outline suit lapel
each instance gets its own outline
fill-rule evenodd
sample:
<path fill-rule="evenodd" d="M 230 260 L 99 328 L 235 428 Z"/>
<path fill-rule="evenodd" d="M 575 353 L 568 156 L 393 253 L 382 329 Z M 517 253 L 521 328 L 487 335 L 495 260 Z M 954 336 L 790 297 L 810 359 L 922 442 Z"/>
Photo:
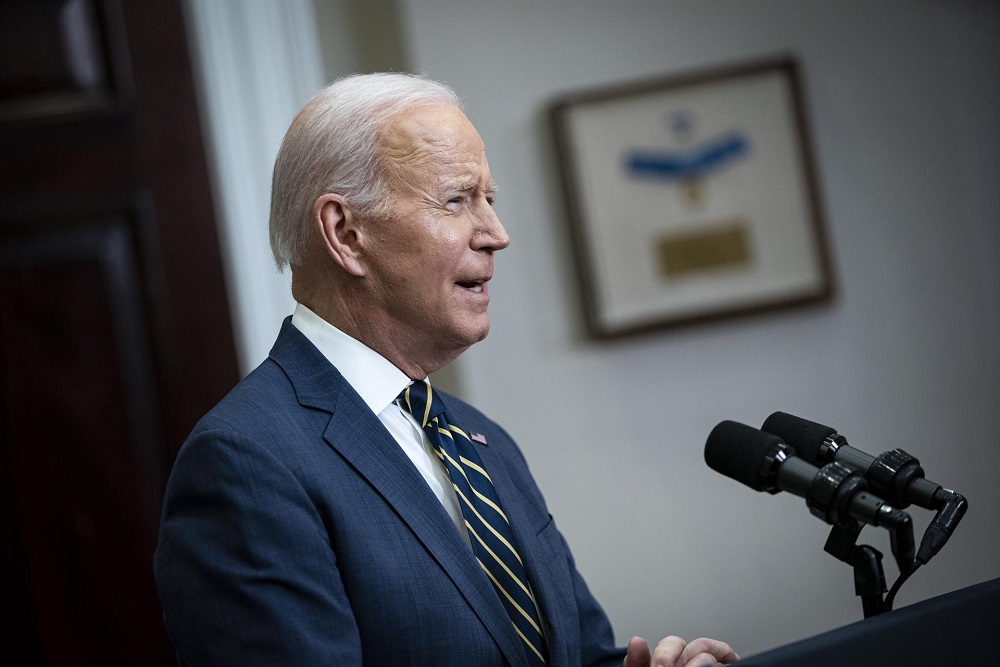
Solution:
<path fill-rule="evenodd" d="M 370 483 L 393 509 L 442 568 L 489 631 L 511 665 L 525 665 L 523 650 L 509 618 L 495 592 L 446 512 L 417 470 L 382 424 L 340 374 L 286 318 L 271 356 L 285 371 L 295 388 L 300 405 L 333 413 L 322 438 Z"/>

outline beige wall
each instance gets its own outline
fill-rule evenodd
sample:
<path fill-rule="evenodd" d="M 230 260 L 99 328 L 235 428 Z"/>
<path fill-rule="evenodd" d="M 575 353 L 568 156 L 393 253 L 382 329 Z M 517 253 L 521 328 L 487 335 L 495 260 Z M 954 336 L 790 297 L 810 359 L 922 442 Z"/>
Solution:
<path fill-rule="evenodd" d="M 719 420 L 733 419 L 758 426 L 775 409 L 808 416 L 839 428 L 859 447 L 875 453 L 901 446 L 921 458 L 930 478 L 968 494 L 973 508 L 946 549 L 902 588 L 899 605 L 1000 576 L 1000 487 L 992 472 L 1000 468 L 1000 279 L 996 259 L 1000 251 L 1000 141 L 996 121 L 1000 114 L 1000 11 L 995 3 L 926 1 L 812 3 L 795 1 L 663 2 L 399 0 L 412 68 L 455 85 L 485 139 L 494 175 L 501 186 L 498 210 L 514 242 L 497 258 L 491 337 L 459 360 L 465 393 L 518 438 L 586 577 L 612 617 L 619 637 L 710 634 L 728 639 L 747 654 L 862 618 L 850 568 L 821 551 L 828 531 L 796 497 L 760 495 L 707 469 L 701 456 L 707 434 Z M 580 304 L 545 113 L 548 102 L 562 92 L 783 53 L 795 54 L 802 66 L 840 296 L 833 306 L 655 334 L 611 343 L 592 343 L 581 336 Z M 885 533 L 868 527 L 861 537 L 884 552 L 890 584 L 896 575 Z M 919 537 L 930 518 L 925 510 L 913 509 Z"/>

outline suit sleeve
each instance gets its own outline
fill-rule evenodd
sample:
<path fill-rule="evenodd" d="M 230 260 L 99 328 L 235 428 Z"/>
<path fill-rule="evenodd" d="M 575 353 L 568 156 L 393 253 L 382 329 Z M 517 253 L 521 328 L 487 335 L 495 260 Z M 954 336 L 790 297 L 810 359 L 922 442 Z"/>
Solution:
<path fill-rule="evenodd" d="M 591 593 L 585 581 L 576 568 L 574 559 L 567 543 L 560 533 L 570 573 L 571 573 L 579 618 L 581 644 L 580 648 L 581 666 L 586 667 L 621 667 L 626 654 L 626 649 L 615 647 L 613 630 L 606 613 Z"/>
<path fill-rule="evenodd" d="M 210 430 L 198 432 L 185 444 L 176 462 L 166 491 L 159 543 L 154 560 L 154 571 L 164 613 L 164 621 L 182 667 L 276 665 L 352 665 L 361 663 L 361 646 L 357 627 L 322 520 L 301 485 L 289 469 L 253 440 L 230 430 Z"/>

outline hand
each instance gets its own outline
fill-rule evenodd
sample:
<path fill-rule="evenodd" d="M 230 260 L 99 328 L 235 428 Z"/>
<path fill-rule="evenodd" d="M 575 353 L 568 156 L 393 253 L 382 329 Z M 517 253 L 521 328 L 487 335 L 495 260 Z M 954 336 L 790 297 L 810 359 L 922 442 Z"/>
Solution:
<path fill-rule="evenodd" d="M 676 636 L 670 636 L 660 641 L 651 656 L 647 643 L 641 637 L 633 637 L 629 642 L 624 667 L 711 667 L 721 664 L 728 664 L 740 658 L 727 643 L 707 638 L 700 638 L 688 643 Z"/>

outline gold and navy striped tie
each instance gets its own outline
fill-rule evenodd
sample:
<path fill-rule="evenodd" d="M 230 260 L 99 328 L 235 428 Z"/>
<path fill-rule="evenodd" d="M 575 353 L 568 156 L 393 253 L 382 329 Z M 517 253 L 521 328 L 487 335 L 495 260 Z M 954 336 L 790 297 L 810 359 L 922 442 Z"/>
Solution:
<path fill-rule="evenodd" d="M 496 591 L 525 647 L 525 653 L 531 665 L 545 665 L 547 652 L 545 640 L 540 627 L 540 614 L 526 577 L 522 560 L 515 547 L 511 528 L 493 484 L 469 436 L 448 418 L 443 401 L 426 382 L 415 382 L 400 394 L 400 403 L 422 426 L 449 473 L 462 511 L 474 554 Z"/>

